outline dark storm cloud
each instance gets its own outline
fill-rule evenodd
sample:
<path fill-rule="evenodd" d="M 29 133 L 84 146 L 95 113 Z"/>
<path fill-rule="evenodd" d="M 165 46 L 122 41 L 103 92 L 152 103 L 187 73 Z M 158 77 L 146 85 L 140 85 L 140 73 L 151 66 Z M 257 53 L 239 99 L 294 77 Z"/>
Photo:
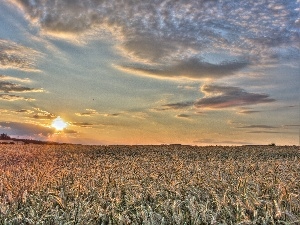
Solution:
<path fill-rule="evenodd" d="M 54 128 L 50 128 L 37 125 L 28 123 L 9 122 L 0 122 L 0 127 L 3 127 L 9 130 L 7 130 L 10 135 L 29 136 L 39 135 L 48 136 L 49 134 L 53 134 L 55 132 Z"/>
<path fill-rule="evenodd" d="M 35 58 L 40 55 L 39 54 L 38 52 L 32 49 L 15 43 L 11 41 L 0 39 L 0 69 L 16 69 L 28 71 L 36 71 L 35 66 Z"/>
<path fill-rule="evenodd" d="M 299 12 L 300 2 L 295 0 L 251 1 L 245 0 L 237 1 L 227 0 L 223 1 L 189 0 L 170 1 L 166 0 L 160 1 L 153 0 L 137 2 L 133 1 L 100 0 L 91 0 L 87 1 L 75 0 L 48 1 L 44 0 L 7 0 L 23 9 L 30 21 L 43 31 L 53 33 L 57 35 L 72 34 L 76 37 L 79 34 L 99 29 L 111 33 L 116 40 L 116 45 L 120 51 L 130 62 L 140 64 L 136 66 L 120 64 L 117 68 L 130 70 L 142 74 L 154 74 L 161 77 L 172 77 L 183 76 L 195 78 L 211 77 L 216 78 L 232 74 L 250 65 L 264 65 L 277 62 L 280 57 L 296 59 L 300 56 L 299 43 L 300 39 L 299 30 L 300 19 Z M 238 61 L 221 64 L 211 64 L 205 59 L 196 61 L 195 59 L 212 52 L 213 53 L 224 52 Z"/>
<path fill-rule="evenodd" d="M 0 92 L 8 93 L 13 92 L 41 92 L 44 90 L 40 89 L 36 89 L 22 86 L 21 85 L 9 82 L 4 82 L 0 81 Z"/>
<path fill-rule="evenodd" d="M 265 94 L 250 93 L 241 88 L 237 87 L 226 86 L 210 85 L 205 85 L 201 87 L 201 91 L 205 93 L 205 97 L 198 100 L 193 104 L 197 108 L 212 108 L 216 109 L 234 107 L 241 106 L 254 105 L 264 103 L 274 102 L 275 100 L 269 97 L 269 95 Z"/>
<path fill-rule="evenodd" d="M 24 97 L 16 95 L 0 94 L 0 100 L 11 101 L 25 100 L 26 101 L 33 101 L 36 99 Z"/>

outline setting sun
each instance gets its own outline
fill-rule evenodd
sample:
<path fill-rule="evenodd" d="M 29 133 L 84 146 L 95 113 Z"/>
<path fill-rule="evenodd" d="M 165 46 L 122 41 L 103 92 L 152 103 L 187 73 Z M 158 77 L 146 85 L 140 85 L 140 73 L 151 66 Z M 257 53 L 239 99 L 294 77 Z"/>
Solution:
<path fill-rule="evenodd" d="M 67 127 L 67 123 L 65 122 L 58 116 L 56 119 L 54 119 L 51 125 L 52 127 L 59 131 L 60 131 Z"/>

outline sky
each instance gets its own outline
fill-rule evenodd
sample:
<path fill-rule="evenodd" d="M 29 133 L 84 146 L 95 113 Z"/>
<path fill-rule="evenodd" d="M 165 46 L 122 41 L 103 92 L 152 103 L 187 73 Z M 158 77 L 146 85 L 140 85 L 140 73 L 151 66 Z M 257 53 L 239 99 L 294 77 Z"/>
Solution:
<path fill-rule="evenodd" d="M 145 1 L 115 0 L 0 0 L 0 133 L 6 133 L 11 137 L 84 144 L 164 144 L 177 143 L 195 145 L 233 145 L 256 144 L 299 145 L 300 126 L 300 0 L 262 0 L 258 1 L 240 0 L 151 0 Z M 54 120 L 63 120 L 67 126 L 62 131 L 52 126 Z"/>

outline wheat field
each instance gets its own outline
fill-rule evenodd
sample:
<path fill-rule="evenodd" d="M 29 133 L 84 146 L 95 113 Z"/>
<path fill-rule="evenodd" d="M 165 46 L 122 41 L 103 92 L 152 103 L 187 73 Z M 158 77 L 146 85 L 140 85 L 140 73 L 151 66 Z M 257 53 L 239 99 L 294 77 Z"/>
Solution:
<path fill-rule="evenodd" d="M 300 224 L 300 154 L 298 146 L 255 146 L 227 147 L 215 146 L 207 147 L 185 146 L 92 146 L 70 145 L 0 145 L 0 224 L 181 224 Z"/>

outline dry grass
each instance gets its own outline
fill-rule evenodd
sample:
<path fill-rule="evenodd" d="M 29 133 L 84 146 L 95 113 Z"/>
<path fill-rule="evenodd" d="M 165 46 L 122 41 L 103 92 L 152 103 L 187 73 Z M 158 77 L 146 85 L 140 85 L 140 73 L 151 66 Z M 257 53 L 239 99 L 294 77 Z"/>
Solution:
<path fill-rule="evenodd" d="M 241 147 L 135 146 L 85 146 L 67 145 L 53 146 L 31 145 L 22 146 L 10 145 L 0 145 L 0 224 L 300 224 L 300 153 L 298 147 L 254 146 Z"/>

